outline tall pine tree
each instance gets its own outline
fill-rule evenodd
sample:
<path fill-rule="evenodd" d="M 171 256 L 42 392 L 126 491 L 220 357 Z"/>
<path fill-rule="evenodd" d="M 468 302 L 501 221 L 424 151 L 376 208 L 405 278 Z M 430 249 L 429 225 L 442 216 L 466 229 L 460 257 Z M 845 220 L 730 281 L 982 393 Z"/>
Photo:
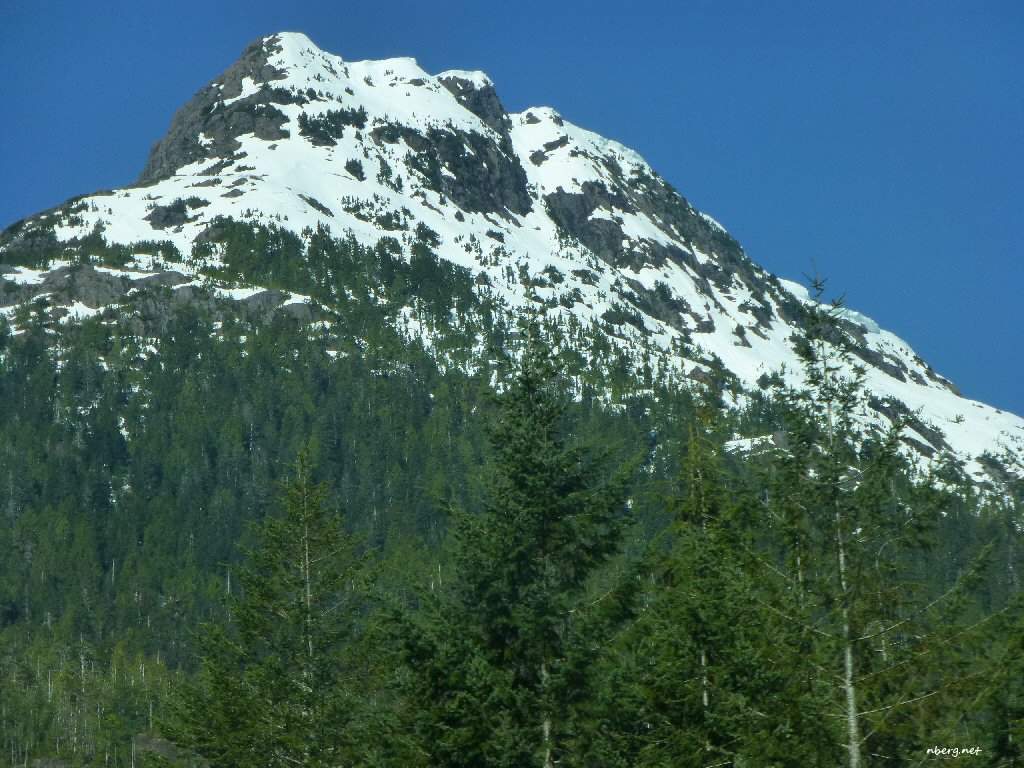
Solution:
<path fill-rule="evenodd" d="M 806 388 L 783 392 L 789 447 L 777 454 L 767 486 L 766 537 L 761 556 L 763 578 L 775 593 L 774 605 L 786 619 L 793 652 L 787 666 L 806 687 L 805 703 L 817 708 L 832 738 L 804 744 L 824 763 L 860 768 L 880 760 L 920 759 L 927 745 L 940 736 L 939 725 L 959 706 L 957 692 L 984 674 L 968 665 L 967 641 L 986 623 L 969 618 L 967 595 L 982 565 L 980 560 L 963 568 L 952 584 L 937 585 L 922 568 L 942 512 L 941 499 L 927 485 L 929 477 L 913 478 L 899 452 L 906 421 L 899 417 L 885 434 L 871 434 L 863 425 L 870 421 L 863 369 L 854 363 L 841 303 L 822 304 L 823 281 L 815 281 L 815 301 L 806 306 L 808 337 L 802 347 Z"/>
<path fill-rule="evenodd" d="M 751 556 L 757 545 L 757 532 L 751 521 L 751 500 L 737 474 L 728 467 L 712 411 L 704 410 L 691 426 L 683 467 L 680 494 L 671 505 L 673 516 L 666 530 L 654 540 L 641 569 L 645 586 L 638 605 L 637 617 L 620 639 L 618 655 L 609 662 L 606 710 L 615 712 L 608 729 L 615 759 L 606 761 L 607 765 L 636 766 L 811 766 L 812 751 L 796 747 L 793 732 L 807 733 L 816 727 L 809 712 L 801 706 L 801 691 L 783 664 L 779 645 L 788 632 L 784 622 L 769 600 Z"/>
<path fill-rule="evenodd" d="M 283 516 L 269 517 L 253 528 L 257 544 L 239 573 L 241 591 L 228 598 L 229 622 L 224 626 L 207 628 L 198 680 L 179 699 L 166 729 L 175 741 L 218 766 L 301 766 L 309 768 L 347 764 L 358 758 L 365 737 L 368 694 L 360 684 L 363 667 L 358 651 L 361 613 L 365 607 L 366 555 L 360 553 L 359 539 L 344 532 L 342 520 L 327 504 L 327 486 L 314 482 L 307 452 L 299 453 L 292 480 L 283 486 L 280 500 Z"/>
<path fill-rule="evenodd" d="M 593 588 L 598 571 L 618 549 L 630 466 L 614 468 L 570 440 L 563 393 L 558 390 L 557 364 L 537 325 L 530 325 L 524 354 L 507 389 L 496 398 L 497 414 L 489 434 L 494 456 L 484 480 L 485 500 L 480 515 L 458 514 L 454 521 L 454 549 L 447 586 L 427 599 L 422 614 L 406 635 L 412 694 L 420 713 L 417 726 L 429 765 L 546 768 L 579 764 L 573 744 L 580 730 L 575 719 L 592 694 L 588 680 L 602 605 Z"/>

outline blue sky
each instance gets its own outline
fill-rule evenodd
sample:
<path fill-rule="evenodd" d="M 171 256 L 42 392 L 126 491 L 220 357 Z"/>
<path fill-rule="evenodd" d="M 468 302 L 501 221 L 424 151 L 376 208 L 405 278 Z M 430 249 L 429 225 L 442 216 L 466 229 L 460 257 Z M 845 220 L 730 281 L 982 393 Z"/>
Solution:
<path fill-rule="evenodd" d="M 552 105 L 569 120 L 634 147 L 697 207 L 717 218 L 739 239 L 754 260 L 783 277 L 798 279 L 815 267 L 850 304 L 909 341 L 918 353 L 972 397 L 1024 415 L 1024 246 L 1024 2 L 727 2 L 372 2 L 120 2 L 76 3 L 6 0 L 0 10 L 0 76 L 4 81 L 0 130 L 0 227 L 77 194 L 127 184 L 137 177 L 152 143 L 164 135 L 173 111 L 235 59 L 249 40 L 281 30 L 303 31 L 323 48 L 351 60 L 413 55 L 426 70 L 481 69 L 490 74 L 507 109 Z"/>

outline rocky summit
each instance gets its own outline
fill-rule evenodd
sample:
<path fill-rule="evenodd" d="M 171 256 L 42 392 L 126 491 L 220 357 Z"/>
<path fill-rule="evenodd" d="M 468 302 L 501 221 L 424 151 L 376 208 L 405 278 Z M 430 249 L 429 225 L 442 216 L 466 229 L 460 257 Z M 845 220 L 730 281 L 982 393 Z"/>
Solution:
<path fill-rule="evenodd" d="M 281 309 L 313 324 L 328 309 L 321 300 L 274 280 L 252 278 L 259 270 L 224 276 L 225 233 L 238 225 L 292 235 L 308 243 L 319 231 L 375 249 L 385 242 L 396 258 L 408 262 L 417 241 L 470 279 L 475 302 L 507 317 L 527 309 L 542 311 L 556 325 L 588 329 L 632 361 L 683 387 L 711 385 L 737 406 L 779 379 L 800 383 L 801 308 L 813 300 L 804 288 L 760 269 L 717 221 L 696 209 L 633 150 L 568 122 L 548 106 L 508 113 L 490 79 L 481 72 L 450 71 L 431 76 L 409 58 L 351 62 L 320 50 L 303 34 L 280 33 L 255 41 L 224 71 L 175 113 L 166 136 L 155 144 L 137 181 L 126 188 L 86 195 L 12 225 L 0 237 L 0 309 L 18 329 L 19 310 L 45 295 L 51 316 L 63 323 L 118 315 L 148 288 L 160 287 L 174 304 L 230 300 L 259 311 Z M 923 470 L 939 460 L 952 460 L 968 477 L 996 488 L 1008 478 L 1024 476 L 1024 419 L 966 399 L 898 337 L 853 310 L 843 310 L 843 320 L 871 394 L 864 420 L 882 429 L 897 417 L 906 419 L 905 448 Z M 416 312 L 416 295 L 389 315 L 396 331 L 429 347 L 438 329 Z M 63 247 L 87 254 L 93 246 L 121 254 L 115 262 L 60 258 Z M 145 334 L 144 315 L 135 330 Z"/>

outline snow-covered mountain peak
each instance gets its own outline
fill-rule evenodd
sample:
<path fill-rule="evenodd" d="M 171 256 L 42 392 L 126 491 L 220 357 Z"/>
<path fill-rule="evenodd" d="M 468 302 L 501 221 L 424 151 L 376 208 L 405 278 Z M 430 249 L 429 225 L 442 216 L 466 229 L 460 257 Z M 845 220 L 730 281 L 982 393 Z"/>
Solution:
<path fill-rule="evenodd" d="M 448 70 L 435 75 L 439 81 L 448 80 L 458 80 L 467 83 L 476 89 L 481 89 L 490 87 L 494 88 L 494 83 L 487 74 L 481 71 L 453 70 Z"/>
<path fill-rule="evenodd" d="M 804 289 L 761 270 L 717 221 L 694 208 L 633 149 L 575 125 L 547 106 L 507 113 L 491 80 L 481 72 L 451 70 L 430 76 L 411 58 L 351 62 L 321 50 L 301 33 L 284 32 L 254 41 L 239 59 L 175 113 L 166 136 L 156 144 L 135 186 L 86 197 L 9 227 L 0 238 L 0 262 L 18 263 L 17 255 L 49 242 L 82 242 L 101 234 L 110 244 L 168 240 L 185 256 L 218 237 L 218 222 L 228 219 L 303 233 L 322 227 L 372 247 L 386 237 L 408 257 L 414 242 L 426 238 L 439 258 L 468 271 L 479 294 L 503 309 L 543 306 L 554 320 L 576 323 L 604 335 L 641 368 L 662 368 L 674 376 L 721 385 L 730 376 L 732 391 L 764 388 L 780 368 L 801 370 L 794 340 L 801 335 L 801 308 L 809 299 Z M 908 445 L 925 461 L 951 453 L 971 475 L 989 471 L 988 453 L 1024 477 L 1024 420 L 966 400 L 896 336 L 851 309 L 843 318 L 873 391 L 873 417 L 881 423 L 908 414 L 913 425 Z M 12 273 L 17 297 L 65 277 Z M 208 248 L 202 258 L 176 266 L 186 282 L 211 266 Z"/>
<path fill-rule="evenodd" d="M 305 58 L 316 57 L 328 57 L 339 60 L 338 56 L 328 53 L 319 48 L 305 33 L 286 31 L 263 37 L 260 41 L 265 48 L 279 48 L 276 52 L 283 61 L 299 63 Z"/>

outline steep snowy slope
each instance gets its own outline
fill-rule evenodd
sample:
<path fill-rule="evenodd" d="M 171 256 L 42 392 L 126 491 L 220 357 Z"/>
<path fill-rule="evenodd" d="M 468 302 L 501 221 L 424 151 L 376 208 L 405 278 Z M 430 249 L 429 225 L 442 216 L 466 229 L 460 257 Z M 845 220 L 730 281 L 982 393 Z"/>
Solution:
<path fill-rule="evenodd" d="M 213 240 L 220 217 L 307 232 L 321 226 L 371 246 L 388 235 L 408 249 L 415 236 L 427 233 L 440 257 L 471 270 L 479 293 L 505 308 L 544 305 L 550 314 L 594 324 L 635 357 L 667 354 L 680 377 L 707 378 L 719 364 L 752 391 L 784 366 L 792 377 L 801 367 L 792 345 L 807 292 L 758 268 L 719 223 L 694 209 L 633 150 L 566 122 L 551 108 L 532 108 L 517 114 L 506 113 L 489 78 L 478 72 L 425 73 L 412 59 L 348 62 L 318 49 L 303 34 L 283 33 L 254 42 L 235 63 L 176 113 L 166 137 L 155 146 L 139 179 L 132 187 L 87 196 L 9 227 L 0 239 L 0 262 L 27 263 L 20 255 L 50 244 L 102 236 L 107 242 L 170 241 L 186 257 L 196 244 Z M 962 461 L 967 472 L 982 477 L 990 468 L 982 454 L 994 455 L 1012 472 L 1024 476 L 1024 419 L 966 399 L 901 340 L 852 310 L 845 315 L 874 395 L 874 417 L 882 423 L 897 414 L 916 413 L 908 443 L 924 462 L 947 451 Z M 145 280 L 186 287 L 217 260 L 217 249 L 206 248 L 203 257 L 171 265 L 145 255 L 119 273 L 90 274 L 95 296 L 67 293 L 69 265 L 3 269 L 7 292 L 0 294 L 0 311 L 8 312 L 42 291 L 62 298 L 70 317 L 87 316 Z M 255 285 L 222 290 L 237 300 L 268 299 Z M 280 295 L 272 298 L 299 311 L 304 297 Z"/>

